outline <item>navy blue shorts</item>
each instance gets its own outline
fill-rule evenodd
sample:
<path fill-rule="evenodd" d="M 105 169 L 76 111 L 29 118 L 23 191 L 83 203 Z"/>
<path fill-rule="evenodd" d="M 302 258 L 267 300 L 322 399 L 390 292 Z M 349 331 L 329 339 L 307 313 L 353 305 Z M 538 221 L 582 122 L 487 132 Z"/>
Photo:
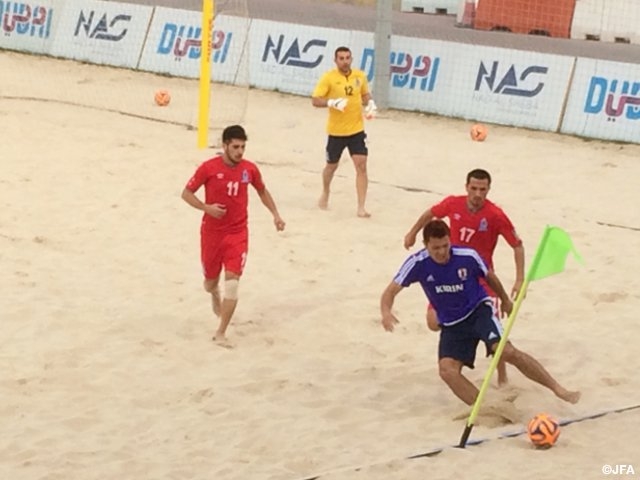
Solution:
<path fill-rule="evenodd" d="M 363 131 L 353 135 L 347 136 L 337 136 L 329 135 L 328 138 L 326 148 L 326 161 L 331 164 L 339 162 L 344 149 L 347 148 L 351 156 L 356 155 L 368 155 L 368 149 L 366 143 L 366 133 Z"/>
<path fill-rule="evenodd" d="M 493 353 L 491 347 L 500 340 L 502 333 L 502 327 L 499 320 L 495 315 L 490 303 L 482 303 L 474 310 L 468 318 L 461 322 L 451 326 L 442 326 L 440 335 L 439 350 L 439 358 L 452 358 L 461 362 L 470 368 L 474 368 L 477 347 L 480 340 L 485 343 L 488 357 Z"/>

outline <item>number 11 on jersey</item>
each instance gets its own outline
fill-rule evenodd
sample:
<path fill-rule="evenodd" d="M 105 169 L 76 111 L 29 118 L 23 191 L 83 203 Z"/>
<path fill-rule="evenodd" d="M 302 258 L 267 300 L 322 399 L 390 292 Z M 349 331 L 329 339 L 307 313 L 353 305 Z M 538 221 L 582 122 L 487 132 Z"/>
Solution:
<path fill-rule="evenodd" d="M 239 183 L 238 181 L 232 182 L 234 181 L 229 181 L 227 184 L 227 190 L 228 196 L 236 196 L 238 195 L 239 187 Z"/>

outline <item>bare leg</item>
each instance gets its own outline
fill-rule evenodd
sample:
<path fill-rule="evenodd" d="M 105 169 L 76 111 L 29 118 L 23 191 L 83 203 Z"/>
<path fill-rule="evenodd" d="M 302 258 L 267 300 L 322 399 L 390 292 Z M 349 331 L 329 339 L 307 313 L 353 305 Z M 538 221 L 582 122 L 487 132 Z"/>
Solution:
<path fill-rule="evenodd" d="M 221 309 L 220 322 L 217 330 L 214 337 L 214 340 L 220 342 L 226 342 L 226 331 L 230 322 L 234 312 L 237 305 L 237 299 L 233 299 L 224 298 L 222 302 Z"/>
<path fill-rule="evenodd" d="M 334 163 L 326 163 L 325 167 L 322 173 L 322 178 L 323 188 L 322 193 L 318 202 L 318 207 L 323 210 L 327 210 L 328 206 L 330 191 L 330 187 L 334 174 L 338 167 L 339 161 Z"/>
<path fill-rule="evenodd" d="M 357 215 L 362 218 L 368 218 L 372 215 L 366 211 L 365 206 L 368 185 L 367 162 L 367 155 L 354 155 L 352 157 L 356 171 L 356 181 L 357 201 L 358 205 L 357 210 Z"/>
<path fill-rule="evenodd" d="M 221 300 L 219 291 L 216 287 L 215 291 L 211 292 L 212 305 L 212 309 L 215 316 L 218 317 L 220 316 L 221 306 Z"/>
<path fill-rule="evenodd" d="M 508 379 L 506 367 L 506 364 L 503 358 L 501 357 L 499 361 L 497 366 L 498 384 L 499 386 L 503 386 L 508 384 Z"/>
<path fill-rule="evenodd" d="M 426 320 L 429 330 L 436 332 L 441 329 L 437 319 L 437 315 L 436 311 L 432 307 L 427 309 Z M 506 364 L 502 357 L 499 362 L 497 367 L 498 383 L 499 386 L 503 386 L 508 384 L 508 378 L 506 368 Z"/>
<path fill-rule="evenodd" d="M 214 336 L 215 341 L 226 346 L 229 345 L 226 338 L 226 332 L 236 308 L 238 302 L 237 297 L 237 291 L 234 291 L 232 295 L 225 290 L 225 294 L 221 305 L 220 316 L 220 322 L 217 330 Z M 239 281 L 239 275 L 229 272 L 225 272 L 225 282 L 232 280 Z M 230 287 L 227 282 L 227 287 Z"/>
<path fill-rule="evenodd" d="M 503 386 L 508 384 L 508 380 L 507 373 L 506 364 L 502 356 L 499 361 L 497 366 L 498 386 Z M 492 295 L 491 297 L 492 305 L 496 318 L 500 318 L 500 301 L 496 296 Z"/>
<path fill-rule="evenodd" d="M 579 391 L 570 391 L 560 385 L 540 363 L 530 355 L 515 348 L 510 342 L 505 345 L 502 357 L 504 361 L 513 365 L 527 377 L 532 380 L 552 390 L 556 396 L 570 403 L 574 404 L 579 401 L 581 394 Z M 493 349 L 497 348 L 497 343 Z"/>
<path fill-rule="evenodd" d="M 204 289 L 211 294 L 212 308 L 213 312 L 216 317 L 220 317 L 221 304 L 220 295 L 218 286 L 219 278 L 214 279 L 204 280 Z"/>
<path fill-rule="evenodd" d="M 473 405 L 479 392 L 477 388 L 464 376 L 460 373 L 463 365 L 461 361 L 446 357 L 439 360 L 439 372 L 440 376 L 458 398 L 468 405 Z"/>
<path fill-rule="evenodd" d="M 217 330 L 213 338 L 214 341 L 225 343 L 227 342 L 226 335 L 226 331 L 233 315 L 237 304 L 237 299 L 230 299 L 224 298 L 221 302 L 219 287 L 219 277 L 214 279 L 208 279 L 204 281 L 204 289 L 211 294 L 212 304 L 212 308 L 215 315 L 220 318 Z M 228 274 L 228 278 L 236 278 L 238 277 L 232 274 Z"/>

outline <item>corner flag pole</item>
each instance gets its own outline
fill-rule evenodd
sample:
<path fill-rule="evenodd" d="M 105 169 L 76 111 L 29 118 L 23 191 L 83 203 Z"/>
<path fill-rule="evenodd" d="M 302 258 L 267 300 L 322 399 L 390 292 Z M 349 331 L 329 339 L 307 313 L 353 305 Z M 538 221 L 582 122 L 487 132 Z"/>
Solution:
<path fill-rule="evenodd" d="M 490 384 L 492 376 L 496 368 L 508 339 L 510 333 L 530 282 L 533 274 L 537 269 L 544 251 L 544 247 L 551 231 L 551 227 L 547 226 L 544 232 L 531 266 L 526 276 L 522 286 L 517 295 L 512 311 L 508 317 L 507 324 L 498 345 L 484 379 L 462 435 L 458 447 L 465 448 L 467 442 L 479 412 L 480 407 Z"/>
<path fill-rule="evenodd" d="M 215 4 L 215 0 L 203 0 L 202 11 L 202 22 L 201 45 L 199 89 L 199 104 L 197 146 L 201 149 L 206 147 L 208 142 L 210 93 L 212 49 L 212 33 L 214 20 Z"/>

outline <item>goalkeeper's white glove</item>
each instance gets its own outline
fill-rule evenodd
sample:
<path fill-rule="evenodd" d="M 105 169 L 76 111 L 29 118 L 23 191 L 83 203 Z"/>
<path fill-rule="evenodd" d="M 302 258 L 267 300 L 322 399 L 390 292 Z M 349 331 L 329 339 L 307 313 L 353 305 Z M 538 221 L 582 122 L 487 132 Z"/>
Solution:
<path fill-rule="evenodd" d="M 375 118 L 377 113 L 377 107 L 373 99 L 370 99 L 367 104 L 365 108 L 365 118 L 369 119 L 370 120 Z"/>
<path fill-rule="evenodd" d="M 341 112 L 344 112 L 348 102 L 346 98 L 339 98 L 335 99 L 330 99 L 327 101 L 327 105 L 329 108 L 333 108 Z"/>

